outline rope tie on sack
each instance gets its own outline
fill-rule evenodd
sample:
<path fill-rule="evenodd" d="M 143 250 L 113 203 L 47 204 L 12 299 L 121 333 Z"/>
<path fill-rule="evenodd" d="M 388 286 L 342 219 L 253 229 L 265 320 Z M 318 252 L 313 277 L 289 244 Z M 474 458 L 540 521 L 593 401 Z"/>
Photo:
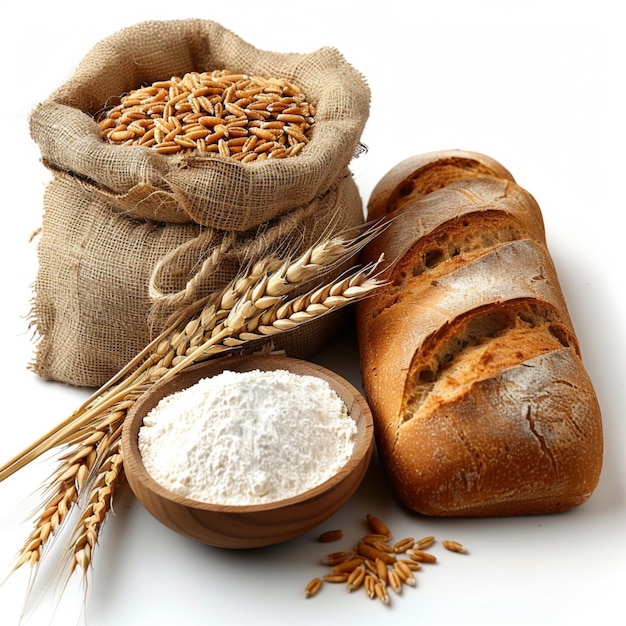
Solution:
<path fill-rule="evenodd" d="M 198 236 L 185 242 L 180 246 L 162 257 L 156 264 L 150 276 L 148 291 L 151 300 L 164 306 L 176 306 L 194 301 L 201 284 L 206 283 L 207 278 L 216 272 L 221 261 L 234 244 L 235 233 L 229 232 L 222 233 L 222 239 L 216 246 L 211 247 L 217 236 L 216 230 L 206 229 L 200 232 Z M 199 253 L 195 256 L 199 258 L 212 247 L 212 251 L 200 264 L 199 268 L 187 281 L 182 289 L 172 292 L 165 292 L 160 285 L 168 282 L 159 279 L 172 273 L 172 268 L 179 266 L 178 259 L 183 258 L 188 251 L 197 249 Z"/>

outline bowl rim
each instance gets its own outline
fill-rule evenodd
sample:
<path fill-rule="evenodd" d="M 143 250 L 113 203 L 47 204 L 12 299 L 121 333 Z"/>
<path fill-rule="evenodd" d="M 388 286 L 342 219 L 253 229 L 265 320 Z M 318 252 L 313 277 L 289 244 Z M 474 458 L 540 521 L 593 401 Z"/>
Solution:
<path fill-rule="evenodd" d="M 342 482 L 365 461 L 364 475 L 372 457 L 374 442 L 374 428 L 371 410 L 362 393 L 348 381 L 335 372 L 313 362 L 286 356 L 255 354 L 249 355 L 220 357 L 194 364 L 168 380 L 158 382 L 134 403 L 124 420 L 121 441 L 125 473 L 132 472 L 135 479 L 157 496 L 183 507 L 205 512 L 248 514 L 279 510 L 319 498 L 332 487 Z M 209 503 L 193 499 L 169 490 L 154 479 L 143 464 L 137 442 L 137 436 L 144 416 L 142 412 L 145 406 L 154 401 L 150 409 L 168 394 L 163 392 L 173 380 L 183 374 L 197 381 L 209 377 L 198 374 L 206 370 L 212 371 L 211 377 L 225 370 L 248 371 L 255 369 L 275 370 L 284 369 L 291 371 L 290 367 L 297 366 L 300 374 L 307 374 L 324 378 L 346 403 L 348 414 L 357 424 L 357 436 L 352 454 L 338 472 L 313 488 L 291 497 L 265 503 L 241 505 Z M 355 403 L 361 411 L 361 425 L 352 417 L 351 410 Z M 353 404 L 346 402 L 346 393 L 353 400 Z M 245 367 L 254 362 L 256 367 Z M 179 389 L 188 388 L 192 383 Z"/>

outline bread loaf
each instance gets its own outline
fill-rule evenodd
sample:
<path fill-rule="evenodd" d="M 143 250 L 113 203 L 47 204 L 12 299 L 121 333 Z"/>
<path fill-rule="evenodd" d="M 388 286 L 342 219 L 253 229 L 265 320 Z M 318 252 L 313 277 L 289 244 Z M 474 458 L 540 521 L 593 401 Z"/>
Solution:
<path fill-rule="evenodd" d="M 389 220 L 386 229 L 363 250 L 362 262 L 374 261 L 384 252 L 386 286 L 357 305 L 356 314 L 363 388 L 374 415 L 378 451 L 396 495 L 406 507 L 429 516 L 483 516 L 551 513 L 571 509 L 587 500 L 597 485 L 602 467 L 603 443 L 600 409 L 593 387 L 581 360 L 580 349 L 546 243 L 542 214 L 534 198 L 517 184 L 506 168 L 487 156 L 471 152 L 449 151 L 413 157 L 399 164 L 383 177 L 372 193 L 368 207 L 368 219 Z"/>

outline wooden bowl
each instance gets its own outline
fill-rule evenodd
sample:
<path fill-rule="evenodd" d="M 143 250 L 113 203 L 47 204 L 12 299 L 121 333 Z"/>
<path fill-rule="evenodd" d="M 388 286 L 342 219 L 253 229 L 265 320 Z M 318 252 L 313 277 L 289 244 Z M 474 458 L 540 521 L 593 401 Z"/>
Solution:
<path fill-rule="evenodd" d="M 363 480 L 371 458 L 373 447 L 373 425 L 371 412 L 363 396 L 349 383 L 336 374 L 318 365 L 293 358 L 257 355 L 240 357 L 226 357 L 194 365 L 166 381 L 159 383 L 139 400 L 129 412 L 123 427 L 122 444 L 125 471 L 129 485 L 140 502 L 155 518 L 174 531 L 199 542 L 217 547 L 234 548 L 251 548 L 272 545 L 300 536 L 322 523 L 348 501 Z M 165 396 L 189 387 L 203 378 L 214 376 L 225 370 L 238 371 L 285 369 L 297 374 L 317 376 L 327 381 L 346 404 L 348 413 L 357 424 L 357 435 L 352 456 L 346 465 L 334 476 L 322 484 L 300 495 L 272 503 L 240 506 L 202 503 L 171 492 L 156 482 L 144 467 L 138 447 L 138 433 L 145 415 Z"/>

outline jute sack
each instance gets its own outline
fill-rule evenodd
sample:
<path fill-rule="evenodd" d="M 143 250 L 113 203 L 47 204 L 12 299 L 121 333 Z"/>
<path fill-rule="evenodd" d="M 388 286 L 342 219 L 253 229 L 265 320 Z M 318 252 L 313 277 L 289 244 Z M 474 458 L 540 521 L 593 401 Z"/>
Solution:
<path fill-rule="evenodd" d="M 363 224 L 362 202 L 349 169 L 369 113 L 370 92 L 362 76 L 333 48 L 322 48 L 312 53 L 277 53 L 258 49 L 212 21 L 194 19 L 141 23 L 118 32 L 98 43 L 84 58 L 72 76 L 31 113 L 30 131 L 52 176 L 44 196 L 43 224 L 38 245 L 39 268 L 34 287 L 32 319 L 39 340 L 32 368 L 41 377 L 80 386 L 99 387 L 130 361 L 162 328 L 164 321 L 199 298 L 224 287 L 249 260 L 279 251 L 299 254 L 320 239 Z M 116 96 L 143 85 L 194 71 L 210 71 L 215 69 L 271 77 L 280 77 L 299 86 L 316 108 L 314 131 L 305 149 L 295 157 L 243 164 L 228 157 L 188 152 L 165 156 L 145 147 L 113 145 L 104 141 L 94 116 Z M 302 333 L 290 333 L 286 352 L 304 357 L 329 339 L 333 320 L 324 318 L 320 324 L 304 325 Z"/>

